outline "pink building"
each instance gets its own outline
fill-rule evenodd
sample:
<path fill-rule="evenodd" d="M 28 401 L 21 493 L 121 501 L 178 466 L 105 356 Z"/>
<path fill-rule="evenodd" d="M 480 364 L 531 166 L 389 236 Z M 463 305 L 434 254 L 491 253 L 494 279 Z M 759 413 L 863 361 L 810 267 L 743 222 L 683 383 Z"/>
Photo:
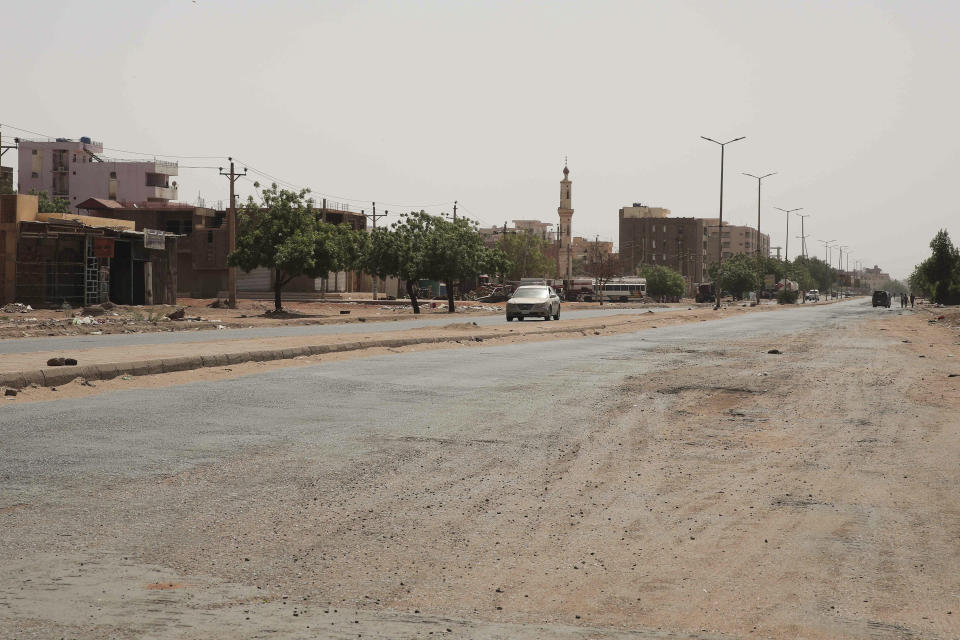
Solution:
<path fill-rule="evenodd" d="M 103 144 L 84 137 L 77 140 L 59 138 L 54 141 L 41 141 L 18 139 L 18 190 L 22 193 L 45 193 L 49 196 L 66 198 L 73 207 L 90 198 L 113 200 L 134 204 L 149 202 L 162 203 L 177 199 L 177 183 L 170 181 L 170 177 L 179 175 L 177 163 L 154 160 L 117 160 L 101 157 Z"/>

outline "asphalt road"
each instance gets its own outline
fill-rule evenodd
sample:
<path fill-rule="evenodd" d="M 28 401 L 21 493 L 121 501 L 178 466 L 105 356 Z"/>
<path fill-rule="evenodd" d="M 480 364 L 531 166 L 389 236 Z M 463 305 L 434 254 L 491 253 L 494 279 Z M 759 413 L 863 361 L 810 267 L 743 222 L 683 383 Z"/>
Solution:
<path fill-rule="evenodd" d="M 66 351 L 96 348 L 202 342 L 220 340 L 308 336 L 334 334 L 371 333 L 406 330 L 423 327 L 442 326 L 455 322 L 471 321 L 481 326 L 499 325 L 505 322 L 503 315 L 452 315 L 435 315 L 407 320 L 336 324 L 246 328 L 242 329 L 155 332 L 131 334 L 117 334 L 8 339 L 0 341 L 0 354 L 27 353 L 58 350 Z M 650 311 L 658 312 L 676 309 L 670 307 L 654 307 L 630 309 L 596 309 L 573 311 L 561 310 L 562 319 L 595 318 L 613 315 L 646 314 Z"/>
<path fill-rule="evenodd" d="M 916 589 L 929 589 L 941 620 L 953 565 L 928 566 L 899 589 L 905 571 L 948 553 L 953 537 L 915 528 L 878 536 L 911 499 L 878 511 L 872 490 L 890 459 L 859 467 L 866 448 L 900 436 L 901 416 L 890 417 L 891 431 L 876 431 L 874 405 L 850 407 L 863 390 L 852 374 L 835 403 L 822 395 L 841 392 L 840 385 L 818 387 L 816 401 L 828 410 L 805 425 L 801 408 L 812 401 L 794 381 L 820 382 L 852 358 L 883 355 L 886 360 L 857 372 L 864 385 L 886 384 L 893 361 L 879 336 L 849 333 L 859 319 L 900 313 L 858 301 L 764 312 L 616 335 L 408 352 L 273 370 L 246 377 L 3 407 L 0 413 L 0 548 L 6 553 L 0 574 L 0 637 L 141 637 L 177 639 L 219 637 L 413 638 L 417 637 L 623 639 L 770 637 L 915 637 L 933 610 L 898 631 Z M 901 555 L 886 543 L 914 531 L 906 546 L 930 548 L 930 556 Z M 853 610 L 896 589 L 902 593 L 870 615 Z M 785 391 L 799 388 L 785 413 L 780 404 L 786 394 L 759 391 L 782 381 Z M 930 456 L 928 449 L 898 445 L 896 455 Z M 821 498 L 850 477 L 855 485 Z M 851 347 L 837 336 L 860 336 Z"/>
<path fill-rule="evenodd" d="M 233 456 L 245 447 L 327 440 L 339 448 L 342 438 L 356 433 L 441 434 L 469 429 L 478 410 L 491 420 L 531 421 L 562 399 L 567 420 L 587 417 L 596 391 L 646 369 L 646 352 L 682 344 L 708 352 L 711 344 L 751 336 L 769 336 L 773 348 L 778 336 L 893 310 L 873 310 L 867 300 L 836 304 L 752 314 L 722 320 L 679 325 L 620 335 L 453 350 L 429 351 L 359 359 L 269 372 L 248 377 L 148 390 L 134 390 L 45 403 L 24 404 L 3 408 L 0 418 L 0 503 L 28 502 L 56 486 L 177 471 Z M 198 334 L 142 334 L 102 337 L 178 339 Z M 449 320 L 445 319 L 383 324 L 391 329 Z M 327 327 L 288 327 L 293 332 L 335 329 Z M 377 324 L 355 326 L 366 332 Z M 502 322 L 499 317 L 476 320 Z"/>

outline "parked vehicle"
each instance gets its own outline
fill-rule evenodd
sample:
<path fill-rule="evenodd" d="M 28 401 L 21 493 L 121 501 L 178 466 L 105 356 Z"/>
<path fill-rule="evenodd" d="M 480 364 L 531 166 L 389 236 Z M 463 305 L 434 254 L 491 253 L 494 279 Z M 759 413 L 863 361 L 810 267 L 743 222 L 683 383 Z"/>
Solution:
<path fill-rule="evenodd" d="M 818 289 L 812 289 L 806 292 L 805 299 L 806 301 L 817 302 L 820 300 L 820 295 Z"/>
<path fill-rule="evenodd" d="M 562 281 L 564 297 L 567 301 L 592 300 L 594 295 L 594 280 L 591 278 L 575 278 Z"/>
<path fill-rule="evenodd" d="M 698 303 L 709 302 L 715 300 L 715 291 L 713 283 L 700 283 L 695 285 L 696 289 L 695 300 Z"/>
<path fill-rule="evenodd" d="M 872 299 L 872 303 L 873 307 L 883 306 L 889 308 L 891 305 L 891 299 L 890 294 L 886 291 L 878 290 L 873 292 Z"/>
<path fill-rule="evenodd" d="M 635 301 L 639 301 L 646 297 L 647 289 L 647 283 L 646 278 L 634 277 L 625 277 L 621 278 L 615 278 L 610 280 L 604 284 L 599 294 L 604 301 L 622 302 Z"/>
<path fill-rule="evenodd" d="M 515 318 L 521 321 L 526 317 L 530 316 L 541 317 L 546 321 L 559 319 L 561 302 L 559 297 L 552 287 L 528 285 L 518 287 L 506 304 L 506 321 L 511 321 Z"/>

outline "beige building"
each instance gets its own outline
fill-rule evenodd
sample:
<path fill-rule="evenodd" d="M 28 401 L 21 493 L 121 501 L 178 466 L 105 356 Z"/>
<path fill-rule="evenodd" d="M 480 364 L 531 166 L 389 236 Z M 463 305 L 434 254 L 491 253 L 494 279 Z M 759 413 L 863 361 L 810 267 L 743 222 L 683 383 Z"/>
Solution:
<path fill-rule="evenodd" d="M 592 240 L 578 236 L 572 238 L 571 245 L 571 253 L 574 262 L 581 261 L 585 265 L 596 262 L 603 261 L 605 262 L 612 259 L 614 242 L 608 241 L 602 241 Z M 586 275 L 584 274 L 573 273 L 574 276 Z"/>
<path fill-rule="evenodd" d="M 640 203 L 633 203 L 633 206 L 623 207 L 619 210 L 619 215 L 621 219 L 646 218 L 667 218 L 670 214 L 670 210 L 663 208 L 645 206 Z"/>
<path fill-rule="evenodd" d="M 741 254 L 753 255 L 757 253 L 757 231 L 753 227 L 747 226 L 731 225 L 724 223 L 721 241 L 723 259 L 728 259 L 734 255 Z M 707 237 L 707 264 L 717 264 L 718 247 L 717 242 L 720 231 L 718 218 L 709 218 L 704 220 Z M 760 234 L 760 241 L 759 250 L 762 256 L 769 256 L 770 246 L 770 237 L 765 234 Z"/>

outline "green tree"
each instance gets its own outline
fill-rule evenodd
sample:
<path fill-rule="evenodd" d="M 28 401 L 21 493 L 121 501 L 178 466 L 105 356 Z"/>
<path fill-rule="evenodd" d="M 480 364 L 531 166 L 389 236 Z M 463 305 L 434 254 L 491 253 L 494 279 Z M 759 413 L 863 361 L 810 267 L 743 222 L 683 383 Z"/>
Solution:
<path fill-rule="evenodd" d="M 931 298 L 931 284 L 927 281 L 923 262 L 915 267 L 908 279 L 909 288 L 911 292 L 922 297 Z"/>
<path fill-rule="evenodd" d="M 38 195 L 38 212 L 43 213 L 71 213 L 70 204 L 68 199 L 60 197 L 49 198 L 46 192 L 33 192 L 33 195 Z"/>
<path fill-rule="evenodd" d="M 723 262 L 719 280 L 719 286 L 722 291 L 728 291 L 737 298 L 742 297 L 745 292 L 757 290 L 757 273 L 756 262 L 754 258 L 745 254 L 735 254 Z M 715 265 L 712 270 L 715 275 L 716 269 Z"/>
<path fill-rule="evenodd" d="M 273 184 L 262 191 L 260 204 L 251 197 L 238 213 L 237 249 L 228 255 L 228 264 L 242 269 L 247 272 L 260 267 L 271 268 L 274 277 L 275 311 L 282 311 L 281 290 L 294 278 L 301 275 L 316 278 L 331 272 L 355 268 L 365 247 L 365 239 L 347 225 L 334 225 L 323 222 L 308 195 L 309 190 L 288 191 Z"/>
<path fill-rule="evenodd" d="M 801 289 L 806 290 L 816 288 L 821 291 L 827 291 L 831 289 L 837 278 L 837 271 L 825 262 L 815 257 L 807 257 L 799 256 L 793 261 L 793 265 L 805 268 L 806 272 L 812 280 L 812 282 L 805 282 L 810 286 L 804 286 L 804 282 L 800 282 L 799 278 L 792 278 L 801 283 Z"/>
<path fill-rule="evenodd" d="M 524 277 L 551 277 L 555 270 L 555 263 L 544 255 L 545 241 L 534 233 L 520 232 L 504 234 L 498 245 L 509 263 L 510 267 L 506 275 L 508 280 L 519 280 Z"/>
<path fill-rule="evenodd" d="M 478 275 L 503 268 L 505 263 L 502 252 L 498 249 L 487 248 L 475 222 L 467 218 L 460 217 L 455 220 L 447 220 L 441 217 L 432 217 L 426 238 L 425 271 L 431 279 L 445 282 L 447 286 L 448 312 L 454 314 L 454 287 L 461 282 L 475 279 Z"/>
<path fill-rule="evenodd" d="M 665 266 L 656 265 L 658 266 L 643 266 L 639 274 L 647 280 L 647 292 L 649 296 L 656 298 L 661 296 L 674 297 L 683 297 L 686 288 L 686 284 L 681 274 L 676 271 Z"/>
<path fill-rule="evenodd" d="M 363 268 L 366 272 L 382 277 L 393 276 L 404 282 L 415 314 L 419 314 L 420 310 L 417 292 L 419 280 L 432 277 L 435 272 L 428 256 L 431 245 L 435 245 L 436 240 L 433 236 L 436 232 L 435 227 L 439 219 L 421 211 L 401 215 L 400 219 L 388 228 L 379 228 L 371 234 L 368 253 L 363 261 Z"/>
<path fill-rule="evenodd" d="M 960 303 L 960 253 L 952 243 L 947 230 L 941 229 L 930 243 L 932 255 L 920 265 L 924 279 L 929 284 L 931 299 L 935 302 L 942 304 L 953 304 Z"/>

